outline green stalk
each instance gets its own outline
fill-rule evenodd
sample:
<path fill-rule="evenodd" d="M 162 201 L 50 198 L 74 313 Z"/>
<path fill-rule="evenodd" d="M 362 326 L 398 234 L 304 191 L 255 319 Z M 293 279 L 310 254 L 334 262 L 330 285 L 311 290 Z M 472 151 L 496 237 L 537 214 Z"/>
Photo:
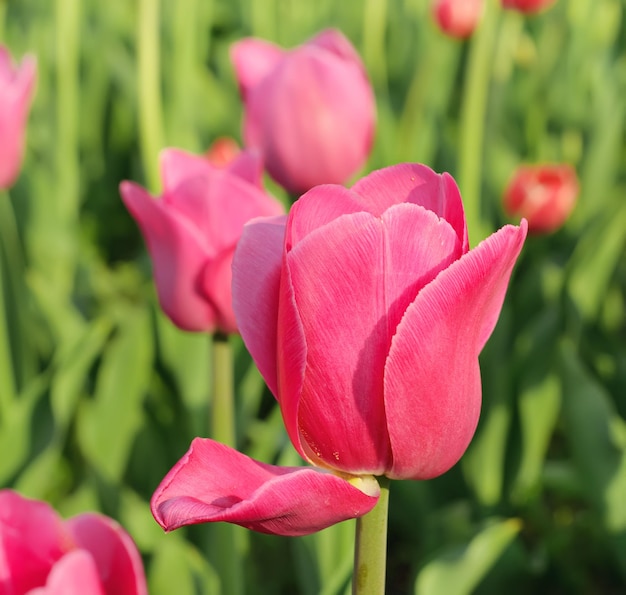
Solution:
<path fill-rule="evenodd" d="M 159 178 L 158 153 L 164 145 L 163 122 L 160 80 L 160 4 L 159 0 L 139 0 L 138 29 L 138 67 L 139 127 L 140 145 L 144 170 L 147 184 L 151 191 L 157 192 L 159 188 Z"/>
<path fill-rule="evenodd" d="M 494 59 L 493 52 L 495 44 L 496 28 L 499 14 L 495 1 L 487 2 L 482 24 L 472 37 L 464 86 L 460 122 L 460 160 L 459 183 L 464 203 L 469 235 L 472 245 L 476 244 L 487 236 L 492 231 L 483 219 L 481 212 L 482 168 L 483 162 L 485 123 L 487 110 L 489 83 Z"/>
<path fill-rule="evenodd" d="M 5 264 L 8 264 L 8 254 L 5 254 L 5 247 L 3 241 L 0 245 L 0 425 L 4 423 L 9 410 L 15 399 L 16 395 L 16 391 L 11 344 L 8 322 L 8 313 L 5 302 L 5 283 L 8 279 L 8 275 L 5 275 L 6 268 Z M 8 193 L 4 192 L 0 192 L 0 202 L 9 201 Z"/>
<path fill-rule="evenodd" d="M 213 384 L 211 431 L 211 438 L 228 446 L 236 448 L 236 440 L 234 406 L 234 384 L 233 355 L 228 335 L 218 332 L 213 335 L 213 368 L 212 372 Z M 238 595 L 243 593 L 243 574 L 238 545 L 240 534 L 239 527 L 225 523 L 216 523 L 212 528 L 211 537 L 212 555 L 221 583 L 221 592 L 230 595 Z"/>
<path fill-rule="evenodd" d="M 379 476 L 380 492 L 380 497 L 375 507 L 367 514 L 357 519 L 356 526 L 354 568 L 352 590 L 353 595 L 384 595 L 385 591 L 387 538 L 387 528 L 389 489 L 389 479 Z"/>

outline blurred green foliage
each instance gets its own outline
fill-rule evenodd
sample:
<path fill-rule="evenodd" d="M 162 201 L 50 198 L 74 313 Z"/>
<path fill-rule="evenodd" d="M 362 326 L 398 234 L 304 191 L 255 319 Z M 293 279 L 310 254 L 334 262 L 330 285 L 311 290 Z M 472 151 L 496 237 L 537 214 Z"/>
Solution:
<path fill-rule="evenodd" d="M 206 435 L 210 413 L 209 338 L 178 332 L 157 308 L 143 241 L 118 196 L 119 181 L 132 178 L 158 191 L 157 153 L 165 145 L 202 152 L 219 135 L 239 136 L 241 107 L 229 58 L 229 44 L 251 34 L 291 47 L 329 25 L 343 30 L 362 55 L 378 96 L 378 131 L 368 170 L 403 161 L 420 161 L 455 175 L 464 194 L 473 245 L 505 222 L 499 200 L 508 177 L 519 162 L 566 161 L 577 167 L 582 187 L 578 207 L 565 227 L 551 236 L 529 238 L 513 278 L 498 327 L 481 357 L 485 403 L 476 438 L 461 463 L 443 477 L 427 482 L 394 482 L 391 489 L 388 593 L 523 593 L 612 594 L 626 591 L 626 37 L 625 0 L 559 0 L 551 10 L 531 18 L 501 10 L 490 0 L 484 23 L 468 42 L 451 41 L 436 30 L 426 0 L 305 1 L 297 0 L 135 0 L 0 0 L 0 39 L 17 56 L 29 51 L 37 55 L 40 78 L 29 126 L 26 162 L 18 183 L 0 203 L 0 485 L 52 502 L 64 515 L 95 508 L 121 521 L 143 553 L 152 594 L 220 593 L 220 581 L 206 552 L 213 526 L 199 526 L 164 535 L 148 512 L 150 493 L 196 435 Z M 243 543 L 248 593 L 345 593 L 350 584 L 353 524 L 345 523 L 309 537 L 290 539 L 253 534 Z M 275 405 L 238 338 L 231 339 L 236 352 L 237 427 L 242 451 L 268 462 L 292 463 L 296 460 Z"/>

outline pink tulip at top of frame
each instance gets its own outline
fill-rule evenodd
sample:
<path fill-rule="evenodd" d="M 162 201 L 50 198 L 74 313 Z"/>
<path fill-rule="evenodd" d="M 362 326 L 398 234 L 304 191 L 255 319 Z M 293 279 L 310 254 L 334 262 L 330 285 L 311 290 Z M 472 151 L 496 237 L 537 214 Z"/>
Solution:
<path fill-rule="evenodd" d="M 462 39 L 471 36 L 478 25 L 482 17 L 484 10 L 484 0 L 435 0 L 432 6 L 432 10 L 435 21 L 443 33 L 449 36 Z"/>
<path fill-rule="evenodd" d="M 148 595 L 141 557 L 129 535 L 113 520 L 98 513 L 84 513 L 63 521 L 48 503 L 25 498 L 12 490 L 0 490 L 0 595 Z"/>
<path fill-rule="evenodd" d="M 464 453 L 476 429 L 481 403 L 481 383 L 478 356 L 496 324 L 514 264 L 526 237 L 526 221 L 517 226 L 506 225 L 470 251 L 461 197 L 453 178 L 417 164 L 402 164 L 373 172 L 348 189 L 334 184 L 312 188 L 295 203 L 288 216 L 254 220 L 246 226 L 233 263 L 233 303 L 242 338 L 280 407 L 287 432 L 296 450 L 311 467 L 282 468 L 258 462 L 213 440 L 196 438 L 188 452 L 166 476 L 152 498 L 152 512 L 166 530 L 199 522 L 228 521 L 262 532 L 299 536 L 366 513 L 374 506 L 380 493 L 376 475 L 396 479 L 429 479 L 448 471 Z"/>
<path fill-rule="evenodd" d="M 19 66 L 14 65 L 10 54 L 6 47 L 0 45 L 0 190 L 9 188 L 13 185 L 18 176 L 22 163 L 25 145 L 26 124 L 35 88 L 37 70 L 35 57 L 31 55 L 25 56 Z"/>
<path fill-rule="evenodd" d="M 555 4 L 556 0 L 501 0 L 502 7 L 505 9 L 509 9 L 528 14 L 532 14 L 537 13 L 550 7 Z"/>
<path fill-rule="evenodd" d="M 231 265 L 235 247 L 246 222 L 254 217 L 283 214 L 283 205 L 264 190 L 261 183 L 262 165 L 258 155 L 248 150 L 236 155 L 226 167 L 217 167 L 206 158 L 175 149 L 166 149 L 161 154 L 162 197 L 154 198 L 138 184 L 126 181 L 120 185 L 121 198 L 141 229 L 151 257 L 159 302 L 163 310 L 173 323 L 183 330 L 230 333 L 238 331 L 232 307 L 231 284 Z"/>
<path fill-rule="evenodd" d="M 360 57 L 345 36 L 336 30 L 325 30 L 301 46 L 286 50 L 264 40 L 249 38 L 234 43 L 231 54 L 245 108 L 243 134 L 246 146 L 258 149 L 262 154 L 267 171 L 281 185 L 293 194 L 299 194 L 318 184 L 329 183 L 344 183 L 364 165 L 372 146 L 376 116 L 374 95 Z"/>

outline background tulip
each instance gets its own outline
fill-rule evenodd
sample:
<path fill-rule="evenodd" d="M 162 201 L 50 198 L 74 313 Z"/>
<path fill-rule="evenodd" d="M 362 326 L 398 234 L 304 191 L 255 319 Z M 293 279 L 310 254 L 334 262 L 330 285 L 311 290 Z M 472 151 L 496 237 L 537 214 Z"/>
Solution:
<path fill-rule="evenodd" d="M 508 9 L 516 10 L 523 13 L 531 14 L 536 13 L 548 8 L 557 1 L 555 0 L 501 0 L 503 8 Z"/>
<path fill-rule="evenodd" d="M 161 168 L 163 195 L 154 200 L 144 188 L 131 182 L 123 182 L 120 187 L 121 196 L 126 206 L 139 225 L 146 241 L 152 260 L 159 301 L 164 311 L 176 325 L 185 330 L 235 332 L 237 328 L 231 304 L 231 262 L 235 247 L 246 221 L 254 217 L 282 213 L 282 205 L 264 191 L 261 185 L 261 163 L 258 157 L 250 152 L 242 153 L 225 168 L 214 166 L 205 158 L 169 148 L 161 153 Z"/>
<path fill-rule="evenodd" d="M 292 194 L 301 193 L 318 184 L 344 182 L 364 165 L 372 145 L 375 120 L 375 108 L 373 92 L 361 61 L 351 44 L 338 30 L 326 30 L 303 45 L 291 50 L 284 50 L 268 42 L 256 39 L 245 39 L 233 45 L 232 57 L 245 107 L 243 133 L 246 145 L 261 150 L 269 174 Z"/>
<path fill-rule="evenodd" d="M 528 221 L 529 231 L 536 233 L 550 233 L 560 228 L 567 219 L 574 208 L 579 192 L 579 186 L 576 171 L 570 166 L 565 164 L 523 165 L 518 168 L 509 182 L 504 194 L 504 207 L 508 215 L 512 217 L 525 217 Z"/>
<path fill-rule="evenodd" d="M 6 189 L 13 185 L 19 173 L 24 152 L 25 132 L 26 123 L 35 87 L 36 75 L 36 62 L 34 56 L 26 56 L 19 67 L 14 66 L 9 52 L 5 47 L 0 45 L 0 189 Z"/>
<path fill-rule="evenodd" d="M 47 503 L 28 499 L 10 490 L 0 490 L 0 592 L 19 595 L 28 593 L 42 595 L 146 595 L 147 591 L 141 558 L 133 542 L 126 532 L 113 520 L 100 514 L 84 513 L 63 521 Z"/>
<path fill-rule="evenodd" d="M 458 38 L 465 38 L 469 36 L 473 33 L 481 19 L 484 8 L 484 0 L 435 0 L 432 6 L 433 16 L 440 29 L 447 35 Z"/>
<path fill-rule="evenodd" d="M 379 170 L 360 180 L 351 190 L 331 184 L 314 188 L 297 201 L 287 218 L 262 219 L 246 227 L 235 258 L 233 284 L 234 306 L 243 339 L 279 404 L 288 433 L 300 456 L 323 471 L 270 468 L 212 441 L 197 439 L 189 452 L 170 473 L 153 496 L 153 513 L 163 526 L 171 529 L 186 523 L 225 520 L 263 531 L 294 535 L 325 527 L 330 519 L 322 502 L 332 501 L 335 516 L 353 517 L 377 496 L 374 477 L 384 475 L 392 479 L 427 479 L 442 474 L 457 462 L 467 447 L 476 427 L 482 399 L 478 355 L 495 326 L 511 272 L 526 235 L 526 222 L 519 227 L 505 226 L 470 252 L 461 198 L 454 181 L 448 174 L 438 175 L 425 166 L 407 164 Z M 279 510 L 274 517 L 271 502 Z"/>

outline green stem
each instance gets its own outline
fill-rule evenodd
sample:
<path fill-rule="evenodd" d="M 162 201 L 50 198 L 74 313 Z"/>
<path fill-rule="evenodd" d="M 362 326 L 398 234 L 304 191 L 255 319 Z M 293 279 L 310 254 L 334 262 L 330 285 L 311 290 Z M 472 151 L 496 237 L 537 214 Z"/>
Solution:
<path fill-rule="evenodd" d="M 460 161 L 459 182 L 464 204 L 470 240 L 473 246 L 483 239 L 492 231 L 483 219 L 481 212 L 481 195 L 485 124 L 487 109 L 489 84 L 494 57 L 493 55 L 498 17 L 496 2 L 490 1 L 487 5 L 481 26 L 472 37 L 464 86 L 460 122 Z"/>
<path fill-rule="evenodd" d="M 385 591 L 388 505 L 389 495 L 389 479 L 379 476 L 380 490 L 380 498 L 374 509 L 362 517 L 357 519 L 356 526 L 354 570 L 352 588 L 353 595 L 384 595 Z"/>

